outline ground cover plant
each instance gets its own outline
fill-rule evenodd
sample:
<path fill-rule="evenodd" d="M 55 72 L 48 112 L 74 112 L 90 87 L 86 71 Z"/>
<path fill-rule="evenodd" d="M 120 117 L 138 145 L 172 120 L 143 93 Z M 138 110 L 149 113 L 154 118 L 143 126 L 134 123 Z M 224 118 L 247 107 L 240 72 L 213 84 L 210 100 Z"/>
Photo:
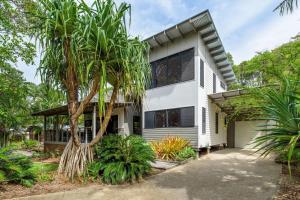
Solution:
<path fill-rule="evenodd" d="M 150 162 L 154 161 L 155 155 L 150 146 L 142 137 L 138 136 L 129 136 L 125 137 L 119 135 L 105 136 L 96 149 L 96 154 L 95 161 L 89 165 L 88 170 L 89 175 L 96 179 L 100 177 L 103 182 L 111 184 L 120 184 L 126 182 L 133 182 L 141 180 L 143 176 L 151 172 L 151 167 Z"/>

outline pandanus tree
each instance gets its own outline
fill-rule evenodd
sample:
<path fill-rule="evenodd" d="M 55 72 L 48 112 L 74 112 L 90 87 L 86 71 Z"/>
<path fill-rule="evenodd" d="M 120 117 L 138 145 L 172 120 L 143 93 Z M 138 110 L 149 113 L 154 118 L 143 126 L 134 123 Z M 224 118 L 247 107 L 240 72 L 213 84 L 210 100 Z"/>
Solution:
<path fill-rule="evenodd" d="M 300 150 L 300 109 L 299 82 L 289 80 L 285 78 L 285 81 L 280 88 L 271 88 L 264 92 L 258 91 L 261 98 L 264 102 L 261 108 L 263 112 L 264 118 L 261 119 L 268 120 L 266 124 L 261 125 L 260 130 L 265 132 L 267 134 L 257 137 L 254 142 L 258 150 L 262 152 L 262 156 L 265 156 L 273 152 L 282 154 L 287 156 L 288 165 L 290 166 L 292 160 Z"/>
<path fill-rule="evenodd" d="M 52 87 L 58 88 L 65 92 L 67 97 L 70 131 L 71 137 L 62 154 L 59 167 L 59 172 L 70 178 L 81 175 L 87 163 L 93 161 L 93 146 L 98 143 L 106 129 L 112 113 L 113 107 L 119 93 L 132 101 L 140 100 L 143 95 L 150 72 L 150 68 L 148 60 L 148 45 L 137 38 L 131 38 L 127 31 L 127 25 L 131 20 L 126 20 L 126 16 L 130 16 L 130 4 L 122 3 L 118 6 L 111 0 L 97 0 L 89 7 L 84 1 L 66 0 L 43 0 L 37 2 L 39 8 L 34 15 L 36 16 L 36 26 L 34 27 L 37 38 L 43 49 L 39 70 L 43 82 Z M 81 144 L 78 133 L 78 120 L 91 100 L 98 93 L 99 103 L 100 129 L 93 140 L 88 144 Z M 105 103 L 105 96 L 108 87 L 112 88 L 112 93 L 108 104 Z"/>

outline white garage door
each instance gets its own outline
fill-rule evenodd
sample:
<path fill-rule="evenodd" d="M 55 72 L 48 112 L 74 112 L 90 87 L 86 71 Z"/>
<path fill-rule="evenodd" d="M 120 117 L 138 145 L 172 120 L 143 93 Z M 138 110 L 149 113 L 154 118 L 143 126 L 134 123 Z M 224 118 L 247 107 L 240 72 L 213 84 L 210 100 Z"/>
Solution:
<path fill-rule="evenodd" d="M 257 126 L 265 123 L 265 121 L 236 121 L 235 124 L 235 147 L 240 148 L 253 149 L 255 145 L 254 144 L 250 144 L 254 141 L 255 138 L 264 134 L 264 133 L 258 130 L 262 128 Z"/>

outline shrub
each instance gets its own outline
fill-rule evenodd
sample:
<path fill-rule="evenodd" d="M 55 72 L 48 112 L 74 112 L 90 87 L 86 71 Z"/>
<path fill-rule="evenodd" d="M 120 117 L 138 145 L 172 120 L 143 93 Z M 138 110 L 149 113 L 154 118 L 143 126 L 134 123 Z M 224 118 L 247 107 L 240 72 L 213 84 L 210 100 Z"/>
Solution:
<path fill-rule="evenodd" d="M 154 160 L 155 156 L 150 146 L 146 143 L 144 139 L 138 136 L 131 136 L 125 137 L 118 135 L 113 135 L 104 137 L 100 144 L 96 149 L 96 159 L 95 164 L 90 165 L 90 174 L 97 176 L 98 174 L 102 176 L 102 181 L 106 183 L 114 184 L 118 184 L 126 182 L 130 182 L 139 181 L 143 176 L 151 171 L 151 167 L 150 162 Z"/>
<path fill-rule="evenodd" d="M 30 159 L 27 157 L 21 155 L 13 154 L 12 151 L 6 148 L 4 148 L 0 150 L 0 182 L 8 182 L 19 183 L 27 187 L 29 187 L 33 185 L 35 181 L 35 177 L 36 178 L 34 174 L 30 169 L 32 167 L 32 163 Z"/>
<path fill-rule="evenodd" d="M 176 158 L 177 154 L 185 148 L 189 146 L 189 141 L 186 140 L 186 139 L 176 136 L 177 137 L 172 136 L 168 136 L 159 141 L 155 141 L 151 142 L 151 146 L 154 151 L 156 154 L 157 158 L 165 160 L 176 160 Z"/>
<path fill-rule="evenodd" d="M 23 142 L 23 146 L 25 149 L 32 150 L 39 147 L 40 145 L 40 143 L 38 141 L 34 140 L 24 140 Z"/>
<path fill-rule="evenodd" d="M 196 153 L 192 147 L 188 146 L 189 147 L 186 147 L 182 150 L 176 155 L 176 160 L 185 160 L 191 158 L 196 158 Z"/>

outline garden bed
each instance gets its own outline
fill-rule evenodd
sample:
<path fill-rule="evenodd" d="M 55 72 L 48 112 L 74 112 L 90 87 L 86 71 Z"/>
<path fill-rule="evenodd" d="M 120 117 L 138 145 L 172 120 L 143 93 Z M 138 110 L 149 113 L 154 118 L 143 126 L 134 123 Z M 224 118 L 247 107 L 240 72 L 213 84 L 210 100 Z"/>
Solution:
<path fill-rule="evenodd" d="M 280 184 L 280 188 L 278 193 L 274 199 L 272 200 L 300 200 L 300 178 L 296 177 L 294 177 L 290 178 L 289 175 L 283 174 L 281 176 Z"/>
<path fill-rule="evenodd" d="M 69 181 L 60 175 L 56 175 L 56 171 L 54 177 L 55 178 L 51 181 L 45 182 L 39 182 L 32 187 L 30 188 L 25 187 L 21 185 L 15 184 L 0 184 L 0 200 L 30 196 L 51 193 L 60 192 L 72 190 L 84 187 L 93 186 L 98 186 L 105 187 L 105 184 L 102 184 L 99 180 L 98 182 L 88 181 L 74 181 L 73 183 Z M 144 179 L 147 179 L 151 177 L 161 173 L 165 171 L 166 170 L 161 169 L 157 169 L 153 168 L 150 173 L 145 176 Z M 124 184 L 128 184 L 130 183 L 126 183 Z"/>

